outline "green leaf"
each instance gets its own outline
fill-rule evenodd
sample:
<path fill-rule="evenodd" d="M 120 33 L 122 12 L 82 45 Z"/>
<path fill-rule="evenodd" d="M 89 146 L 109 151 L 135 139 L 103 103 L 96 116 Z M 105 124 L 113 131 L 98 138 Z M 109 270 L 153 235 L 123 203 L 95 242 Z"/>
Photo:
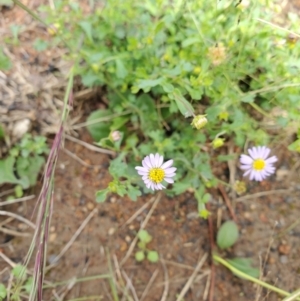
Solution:
<path fill-rule="evenodd" d="M 144 251 L 140 250 L 141 251 L 137 251 L 135 254 L 135 257 L 136 261 L 140 262 L 144 260 L 145 258 L 145 256 Z"/>
<path fill-rule="evenodd" d="M 0 301 L 4 300 L 5 296 L 6 298 L 7 293 L 6 286 L 5 288 L 4 284 L 0 283 Z"/>
<path fill-rule="evenodd" d="M 126 177 L 126 174 L 127 164 L 123 162 L 123 161 L 125 154 L 126 153 L 124 153 L 120 155 L 115 159 L 110 162 L 110 164 L 109 171 L 111 175 L 115 178 Z"/>
<path fill-rule="evenodd" d="M 40 52 L 45 50 L 47 49 L 49 44 L 48 43 L 48 42 L 39 38 L 37 39 L 36 39 L 33 45 L 36 50 Z"/>
<path fill-rule="evenodd" d="M 29 183 L 28 179 L 17 179 L 14 173 L 14 169 L 15 159 L 13 156 L 9 156 L 8 158 L 1 160 L 0 161 L 0 185 L 6 183 L 16 184 L 20 184 L 22 187 L 26 186 L 24 187 L 28 186 Z"/>
<path fill-rule="evenodd" d="M 29 277 L 26 282 L 24 286 L 25 291 L 29 294 L 30 294 L 33 284 L 33 277 Z"/>
<path fill-rule="evenodd" d="M 162 76 L 161 78 L 156 79 L 152 80 L 152 79 L 143 80 L 139 80 L 136 86 L 140 89 L 143 89 L 145 93 L 149 92 L 151 88 L 155 87 L 156 86 L 160 85 L 163 80 Z"/>
<path fill-rule="evenodd" d="M 24 182 L 22 186 L 25 190 L 29 187 L 33 186 L 36 184 L 39 173 L 41 170 L 45 162 L 45 159 L 41 156 L 35 155 L 37 156 L 25 158 L 22 157 L 18 157 L 16 163 L 16 170 L 19 177 L 24 181 L 28 181 L 25 185 Z"/>
<path fill-rule="evenodd" d="M 25 278 L 26 276 L 26 267 L 20 264 L 18 264 L 12 269 L 12 273 L 16 279 L 21 280 Z"/>
<path fill-rule="evenodd" d="M 109 191 L 108 189 L 102 189 L 104 190 L 100 190 L 96 192 L 96 202 L 101 203 L 105 202 L 107 195 Z"/>
<path fill-rule="evenodd" d="M 0 0 L 0 7 L 1 5 L 4 6 L 13 6 L 13 1 L 11 0 Z"/>
<path fill-rule="evenodd" d="M 237 240 L 239 236 L 238 228 L 235 222 L 233 221 L 226 221 L 220 228 L 218 231 L 217 236 L 217 246 L 218 244 L 219 248 L 224 249 L 231 247 Z"/>
<path fill-rule="evenodd" d="M 171 99 L 174 99 L 179 110 L 184 117 L 188 117 L 193 116 L 194 110 L 194 109 L 191 104 L 187 101 L 178 89 L 175 89 L 173 93 L 169 95 Z"/>
<path fill-rule="evenodd" d="M 255 277 L 253 278 L 258 278 L 260 274 L 260 270 L 257 268 L 253 268 L 252 265 L 252 260 L 248 258 L 235 258 L 233 259 L 229 259 L 227 260 L 232 266 L 250 276 Z M 238 275 L 237 275 L 237 276 L 241 277 Z"/>
<path fill-rule="evenodd" d="M 0 48 L 0 70 L 9 70 L 11 68 L 12 64 L 9 58 L 9 57 L 6 56 Z"/>
<path fill-rule="evenodd" d="M 248 94 L 244 95 L 241 99 L 241 101 L 246 103 L 250 103 L 254 102 L 255 98 L 255 95 L 251 94 Z"/>
<path fill-rule="evenodd" d="M 86 21 L 82 21 L 78 23 L 79 25 L 83 30 L 87 36 L 90 42 L 93 42 L 92 31 L 92 26 L 91 22 Z"/>
<path fill-rule="evenodd" d="M 110 125 L 106 122 L 101 120 L 106 118 L 107 116 L 111 115 L 111 111 L 107 110 L 97 110 L 90 114 L 90 115 L 87 119 L 87 123 L 89 124 L 87 128 L 93 139 L 93 140 L 98 142 L 102 139 L 108 137 L 110 132 Z"/>
<path fill-rule="evenodd" d="M 0 124 L 0 140 L 4 138 L 5 136 L 5 134 L 3 126 Z"/>
<path fill-rule="evenodd" d="M 128 184 L 127 187 L 128 191 L 127 192 L 128 196 L 132 199 L 130 200 L 136 201 L 137 197 L 142 195 L 142 194 L 139 188 L 137 187 L 131 186 L 133 185 Z"/>
<path fill-rule="evenodd" d="M 15 195 L 17 198 L 21 198 L 22 197 L 24 193 L 23 192 L 22 186 L 20 185 L 16 185 L 14 189 Z"/>
<path fill-rule="evenodd" d="M 146 230 L 142 229 L 138 232 L 138 237 L 141 241 L 146 243 L 146 244 L 150 242 L 152 239 L 152 237 Z"/>
<path fill-rule="evenodd" d="M 121 60 L 117 59 L 116 62 L 116 76 L 121 79 L 125 78 L 128 74 L 128 72 L 126 68 L 125 67 L 125 66 Z"/>
<path fill-rule="evenodd" d="M 158 252 L 156 251 L 148 251 L 147 254 L 147 258 L 150 262 L 154 263 L 158 262 L 159 258 Z"/>

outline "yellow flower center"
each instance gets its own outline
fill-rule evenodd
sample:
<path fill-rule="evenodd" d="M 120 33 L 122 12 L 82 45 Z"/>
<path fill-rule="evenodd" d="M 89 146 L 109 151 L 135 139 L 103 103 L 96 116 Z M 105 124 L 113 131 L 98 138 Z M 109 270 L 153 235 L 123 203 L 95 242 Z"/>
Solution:
<path fill-rule="evenodd" d="M 260 171 L 264 169 L 266 165 L 265 161 L 262 159 L 258 159 L 254 160 L 252 165 L 254 170 L 256 171 Z"/>
<path fill-rule="evenodd" d="M 159 168 L 152 168 L 149 173 L 149 179 L 153 182 L 158 183 L 162 182 L 165 176 L 165 173 L 163 169 Z"/>

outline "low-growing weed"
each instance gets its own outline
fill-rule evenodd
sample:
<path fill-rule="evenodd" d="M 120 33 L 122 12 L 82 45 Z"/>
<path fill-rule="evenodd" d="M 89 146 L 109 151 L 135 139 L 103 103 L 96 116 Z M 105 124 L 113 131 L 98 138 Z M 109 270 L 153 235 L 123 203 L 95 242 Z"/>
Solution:
<path fill-rule="evenodd" d="M 136 261 L 140 262 L 146 259 L 151 262 L 154 263 L 158 261 L 159 260 L 159 256 L 156 250 L 150 250 L 147 248 L 147 244 L 148 244 L 152 241 L 152 237 L 146 230 L 142 229 L 137 234 L 139 241 L 137 245 L 140 250 L 135 253 L 135 257 Z"/>

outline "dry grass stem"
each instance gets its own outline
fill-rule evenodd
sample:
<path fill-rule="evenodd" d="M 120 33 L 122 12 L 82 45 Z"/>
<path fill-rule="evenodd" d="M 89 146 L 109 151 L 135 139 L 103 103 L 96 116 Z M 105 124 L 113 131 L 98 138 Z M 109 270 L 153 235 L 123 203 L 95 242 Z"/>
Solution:
<path fill-rule="evenodd" d="M 167 264 L 168 264 L 181 268 L 191 270 L 193 271 L 195 269 L 191 266 L 175 262 L 169 260 L 165 260 L 164 258 L 164 263 Z"/>
<path fill-rule="evenodd" d="M 35 224 L 34 224 L 30 221 L 23 217 L 14 213 L 0 210 L 0 215 L 4 216 L 8 216 L 13 217 L 13 218 L 18 220 L 26 224 L 30 227 L 34 229 L 36 228 Z"/>
<path fill-rule="evenodd" d="M 156 199 L 152 197 L 149 201 L 148 201 L 133 214 L 120 228 L 122 229 L 123 228 L 128 224 L 130 224 L 133 220 L 134 222 L 135 218 L 141 214 L 141 213 Z"/>
<path fill-rule="evenodd" d="M 81 145 L 90 150 L 93 151 L 106 154 L 112 155 L 116 155 L 116 152 L 109 150 L 101 148 L 85 142 L 81 140 L 66 134 L 65 133 L 65 138 L 71 141 Z"/>
<path fill-rule="evenodd" d="M 178 296 L 176 300 L 177 301 L 181 301 L 185 296 L 185 295 L 189 289 L 198 273 L 201 268 L 205 262 L 208 256 L 208 255 L 206 252 L 202 257 L 200 261 L 198 263 L 195 269 L 187 282 Z"/>
<path fill-rule="evenodd" d="M 156 278 L 159 272 L 158 269 L 156 269 L 149 280 L 141 296 L 139 301 L 142 301 L 147 295 L 149 291 L 151 286 Z"/>
<path fill-rule="evenodd" d="M 0 252 L 0 257 L 9 265 L 13 268 L 17 265 L 17 264 L 10 259 L 2 252 Z"/>
<path fill-rule="evenodd" d="M 295 190 L 291 189 L 276 189 L 278 190 L 273 190 L 260 192 L 249 195 L 244 196 L 240 197 L 235 200 L 237 202 L 242 202 L 247 200 L 256 198 L 269 195 L 276 194 L 286 194 L 291 192 Z"/>
<path fill-rule="evenodd" d="M 165 301 L 167 299 L 169 291 L 169 287 L 170 285 L 168 271 L 166 267 L 164 259 L 162 258 L 161 260 L 162 266 L 164 270 L 164 280 L 165 278 L 164 282 L 165 282 L 164 288 L 161 299 L 160 301 Z"/>
<path fill-rule="evenodd" d="M 90 168 L 96 167 L 100 167 L 103 165 L 91 165 L 87 163 L 76 155 L 70 151 L 64 148 L 62 150 L 69 156 L 84 166 Z"/>
<path fill-rule="evenodd" d="M 4 201 L 5 202 L 0 202 L 0 206 L 10 205 L 15 203 L 27 201 L 32 199 L 36 196 L 35 195 L 31 195 L 29 196 L 28 196 L 12 200 Z"/>
<path fill-rule="evenodd" d="M 77 238 L 86 226 L 91 219 L 98 211 L 98 210 L 96 207 L 87 217 L 82 223 L 80 226 L 69 241 L 57 256 L 53 259 L 53 263 L 48 266 L 47 269 L 48 270 L 55 266 L 55 265 L 68 250 L 72 245 Z"/>
<path fill-rule="evenodd" d="M 134 299 L 134 301 L 139 301 L 139 300 L 134 287 L 131 280 L 125 272 L 123 269 L 122 273 L 124 277 L 125 278 L 129 288 L 130 289 Z"/>
<path fill-rule="evenodd" d="M 161 198 L 161 193 L 158 193 L 154 202 L 150 210 L 145 219 L 142 223 L 140 229 L 141 230 L 145 228 L 150 218 L 158 203 Z M 138 240 L 138 238 L 136 235 L 130 246 L 125 256 L 122 260 L 120 264 L 122 266 L 127 261 L 131 254 Z"/>
<path fill-rule="evenodd" d="M 0 232 L 4 232 L 3 233 L 11 235 L 17 237 L 28 237 L 32 235 L 33 234 L 27 233 L 22 233 L 14 230 L 1 227 L 0 228 Z"/>

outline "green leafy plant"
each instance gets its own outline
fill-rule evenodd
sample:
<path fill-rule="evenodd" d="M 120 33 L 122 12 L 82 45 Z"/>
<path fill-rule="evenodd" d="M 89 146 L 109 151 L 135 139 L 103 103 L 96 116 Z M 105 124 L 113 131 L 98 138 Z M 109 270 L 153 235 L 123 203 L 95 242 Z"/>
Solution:
<path fill-rule="evenodd" d="M 32 287 L 33 277 L 27 277 L 26 271 L 26 267 L 20 264 L 17 264 L 11 271 L 12 276 L 10 292 L 10 300 L 16 301 L 20 301 L 23 300 L 24 296 L 25 295 L 29 296 L 31 288 Z M 7 290 L 4 284 L 0 284 L 0 301 L 5 300 L 6 300 L 7 294 Z"/>
<path fill-rule="evenodd" d="M 8 156 L 4 159 L 0 160 L 0 185 L 6 183 L 15 184 L 15 193 L 17 197 L 21 197 L 23 193 L 23 190 L 35 185 L 37 180 L 38 175 L 45 162 L 43 155 L 48 153 L 48 147 L 46 142 L 46 138 L 41 136 L 32 137 L 30 134 L 26 134 L 19 143 L 14 146 L 10 151 Z"/>
<path fill-rule="evenodd" d="M 291 42 L 285 31 L 277 30 L 260 22 L 259 18 L 269 20 L 273 15 L 273 6 L 267 1 L 257 1 L 244 8 L 235 1 L 220 1 L 217 6 L 212 2 L 206 3 L 199 1 L 147 1 L 142 4 L 128 0 L 120 2 L 108 0 L 104 8 L 96 8 L 94 14 L 86 15 L 79 6 L 65 1 L 56 1 L 56 10 L 42 9 L 48 13 L 47 23 L 55 25 L 56 30 L 53 35 L 53 46 L 62 41 L 71 49 L 69 58 L 80 63 L 75 65 L 74 72 L 80 76 L 85 87 L 104 86 L 107 92 L 107 109 L 93 112 L 88 119 L 88 129 L 95 141 L 101 146 L 118 152 L 123 159 L 122 166 L 126 172 L 114 173 L 110 187 L 97 193 L 97 200 L 102 202 L 110 191 L 136 198 L 135 186 L 149 194 L 141 180 L 134 176 L 134 169 L 146 155 L 157 152 L 173 160 L 177 170 L 176 181 L 166 193 L 171 196 L 182 193 L 187 190 L 194 190 L 199 204 L 199 214 L 206 218 L 205 203 L 209 197 L 205 196 L 205 188 L 215 186 L 219 181 L 212 172 L 211 162 L 231 160 L 232 156 L 221 155 L 217 149 L 231 139 L 239 147 L 243 147 L 245 141 L 265 145 L 273 139 L 269 134 L 267 124 L 272 124 L 276 128 L 287 127 L 299 119 L 300 82 L 298 75 L 299 63 L 298 56 L 300 44 Z M 193 129 L 190 124 L 195 116 L 205 114 L 208 122 L 201 130 Z M 112 132 L 117 130 L 121 133 L 121 139 L 114 142 L 111 138 Z M 297 17 L 290 21 L 290 29 L 296 28 Z M 79 51 L 73 51 L 79 46 Z"/>
<path fill-rule="evenodd" d="M 239 237 L 239 233 L 237 224 L 233 221 L 226 221 L 219 229 L 217 235 L 217 245 L 221 250 L 227 249 L 233 246 L 237 241 Z M 252 260 L 248 258 L 232 258 L 234 259 L 229 259 L 227 260 L 228 264 L 229 264 L 236 269 L 252 277 L 257 278 L 259 277 L 259 269 L 255 268 L 252 267 Z M 242 276 L 238 275 L 236 275 L 240 277 Z"/>
<path fill-rule="evenodd" d="M 140 250 L 135 253 L 135 257 L 136 261 L 140 262 L 146 259 L 151 262 L 154 263 L 155 263 L 159 260 L 159 256 L 156 250 L 149 250 L 146 245 L 152 241 L 152 237 L 146 230 L 142 229 L 137 234 L 139 241 L 137 245 Z"/>

